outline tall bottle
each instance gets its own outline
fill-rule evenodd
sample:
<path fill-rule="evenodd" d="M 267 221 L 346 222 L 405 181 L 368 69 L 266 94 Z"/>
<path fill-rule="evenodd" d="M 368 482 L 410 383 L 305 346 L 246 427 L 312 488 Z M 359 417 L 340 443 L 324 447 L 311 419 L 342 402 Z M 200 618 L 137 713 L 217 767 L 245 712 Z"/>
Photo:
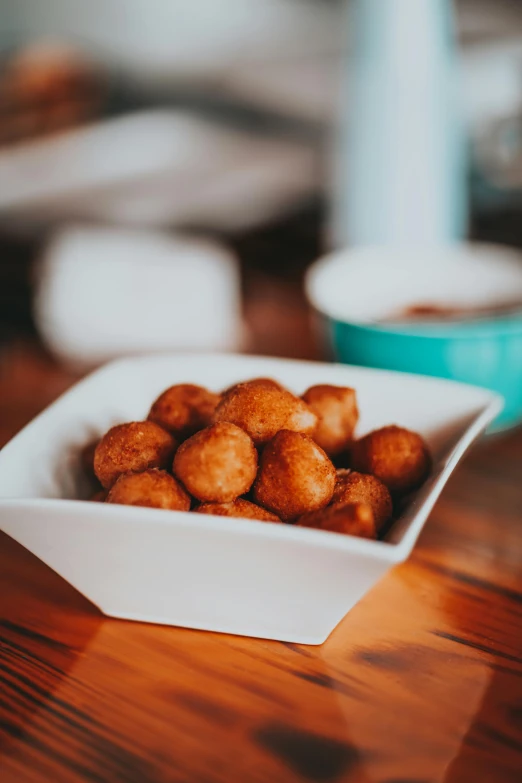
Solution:
<path fill-rule="evenodd" d="M 334 158 L 334 195 L 332 201 L 332 238 L 334 246 L 376 244 L 431 244 L 451 242 L 463 238 L 467 224 L 467 199 L 465 143 L 459 109 L 459 80 L 454 38 L 452 0 L 353 0 L 349 17 L 351 42 L 344 75 L 340 115 Z"/>

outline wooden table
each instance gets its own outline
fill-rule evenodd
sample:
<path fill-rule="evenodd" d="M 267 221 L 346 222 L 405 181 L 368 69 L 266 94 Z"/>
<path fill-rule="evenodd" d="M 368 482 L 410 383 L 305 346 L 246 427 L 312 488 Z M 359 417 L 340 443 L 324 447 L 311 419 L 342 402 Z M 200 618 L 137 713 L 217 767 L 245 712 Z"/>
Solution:
<path fill-rule="evenodd" d="M 177 781 L 216 783 L 348 781 L 379 783 L 517 783 L 522 782 L 522 431 L 483 441 L 469 456 L 443 493 L 409 562 L 393 570 L 348 616 L 320 649 L 107 619 L 32 555 L 3 535 L 0 539 L 0 783 L 113 783 L 151 783 Z M 75 379 L 55 366 L 34 343 L 13 343 L 4 353 L 0 368 L 0 442 L 4 442 Z M 258 298 L 247 312 L 259 345 L 268 350 L 278 332 L 278 320 L 264 318 L 272 300 L 258 287 Z M 297 301 L 290 311 L 294 330 L 307 328 Z M 289 319 L 287 295 L 284 312 Z"/>

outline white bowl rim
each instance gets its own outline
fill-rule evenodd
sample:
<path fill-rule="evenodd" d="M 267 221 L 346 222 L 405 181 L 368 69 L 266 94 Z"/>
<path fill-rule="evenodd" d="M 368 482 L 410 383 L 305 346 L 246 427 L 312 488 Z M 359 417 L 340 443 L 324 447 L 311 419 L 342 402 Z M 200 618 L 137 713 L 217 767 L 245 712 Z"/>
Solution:
<path fill-rule="evenodd" d="M 146 523 L 147 519 L 159 524 L 219 529 L 225 532 L 235 532 L 265 538 L 285 538 L 315 544 L 321 548 L 352 551 L 371 555 L 388 562 L 401 562 L 409 555 L 426 520 L 448 479 L 470 445 L 503 408 L 503 398 L 491 391 L 446 379 L 424 377 L 415 374 L 320 362 L 274 357 L 221 354 L 168 354 L 150 355 L 123 358 L 106 364 L 74 385 L 21 430 L 2 450 L 0 457 L 0 472 L 5 459 L 9 459 L 10 451 L 32 436 L 32 431 L 64 404 L 97 385 L 99 379 L 113 375 L 119 370 L 139 368 L 146 369 L 147 365 L 172 359 L 194 359 L 203 365 L 212 361 L 249 365 L 253 361 L 256 365 L 305 366 L 311 369 L 326 367 L 333 369 L 357 371 L 358 375 L 382 379 L 396 377 L 406 381 L 415 379 L 439 387 L 471 389 L 483 395 L 480 413 L 460 437 L 458 443 L 446 465 L 437 477 L 422 508 L 411 521 L 405 534 L 399 542 L 365 539 L 291 525 L 271 525 L 253 520 L 243 520 L 244 525 L 238 525 L 239 519 L 153 509 L 103 504 L 103 507 L 88 501 L 63 498 L 0 497 L 0 510 L 17 509 L 37 510 L 41 508 L 53 509 L 57 513 L 73 513 L 88 519 L 100 514 L 112 524 L 130 520 Z"/>
<path fill-rule="evenodd" d="M 372 284 L 379 280 L 378 272 L 393 265 L 394 273 L 398 270 L 404 274 L 410 275 L 419 270 L 431 258 L 437 261 L 437 273 L 445 276 L 458 268 L 468 274 L 472 271 L 474 275 L 483 270 L 490 273 L 494 264 L 496 274 L 501 269 L 507 283 L 515 280 L 522 296 L 522 252 L 516 248 L 484 243 L 459 243 L 444 246 L 420 248 L 415 246 L 407 247 L 369 246 L 340 249 L 318 259 L 308 270 L 305 277 L 305 292 L 310 303 L 316 311 L 335 321 L 378 331 L 404 331 L 411 333 L 417 331 L 425 336 L 438 336 L 440 330 L 432 326 L 427 330 L 426 325 L 413 322 L 398 326 L 377 321 L 373 318 L 350 317 L 350 303 L 341 305 L 333 299 L 340 288 L 331 285 L 332 270 L 344 271 L 352 263 L 355 271 L 363 265 L 371 265 L 368 282 Z M 442 334 L 457 330 L 464 335 L 477 336 L 476 329 L 471 334 L 465 329 L 472 322 L 475 328 L 479 322 L 473 321 L 467 324 L 463 322 L 449 322 L 441 327 Z M 506 322 L 501 319 L 483 321 L 483 328 L 488 331 L 501 329 Z M 522 328 L 522 319 L 516 318 L 505 327 L 509 330 Z M 408 303 L 413 303 L 420 298 L 414 293 Z M 423 263 L 418 260 L 419 254 L 424 256 Z"/>

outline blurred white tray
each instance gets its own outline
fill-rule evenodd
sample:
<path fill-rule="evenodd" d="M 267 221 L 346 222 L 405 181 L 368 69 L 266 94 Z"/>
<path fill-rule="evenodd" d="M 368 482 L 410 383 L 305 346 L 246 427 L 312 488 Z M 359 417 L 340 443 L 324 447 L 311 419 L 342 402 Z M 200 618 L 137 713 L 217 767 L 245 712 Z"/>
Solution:
<path fill-rule="evenodd" d="M 153 226 L 187 223 L 229 228 L 244 228 L 267 219 L 313 193 L 319 185 L 319 169 L 313 148 L 304 142 L 258 136 L 199 119 L 190 113 L 158 110 L 137 113 L 69 132 L 53 138 L 21 145 L 0 153 L 0 225 L 40 226 L 57 221 L 83 219 Z"/>

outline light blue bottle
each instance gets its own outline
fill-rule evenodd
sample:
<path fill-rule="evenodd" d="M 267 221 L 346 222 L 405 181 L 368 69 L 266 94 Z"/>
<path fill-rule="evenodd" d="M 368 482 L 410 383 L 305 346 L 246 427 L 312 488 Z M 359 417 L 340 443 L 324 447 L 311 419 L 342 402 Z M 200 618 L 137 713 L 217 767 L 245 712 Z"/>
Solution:
<path fill-rule="evenodd" d="M 346 64 L 341 113 L 334 163 L 334 196 L 332 206 L 332 238 L 334 246 L 380 244 L 433 244 L 451 242 L 462 238 L 466 231 L 467 215 L 466 161 L 464 137 L 459 114 L 459 82 L 454 43 L 452 0 L 353 0 L 349 17 L 350 53 Z"/>

